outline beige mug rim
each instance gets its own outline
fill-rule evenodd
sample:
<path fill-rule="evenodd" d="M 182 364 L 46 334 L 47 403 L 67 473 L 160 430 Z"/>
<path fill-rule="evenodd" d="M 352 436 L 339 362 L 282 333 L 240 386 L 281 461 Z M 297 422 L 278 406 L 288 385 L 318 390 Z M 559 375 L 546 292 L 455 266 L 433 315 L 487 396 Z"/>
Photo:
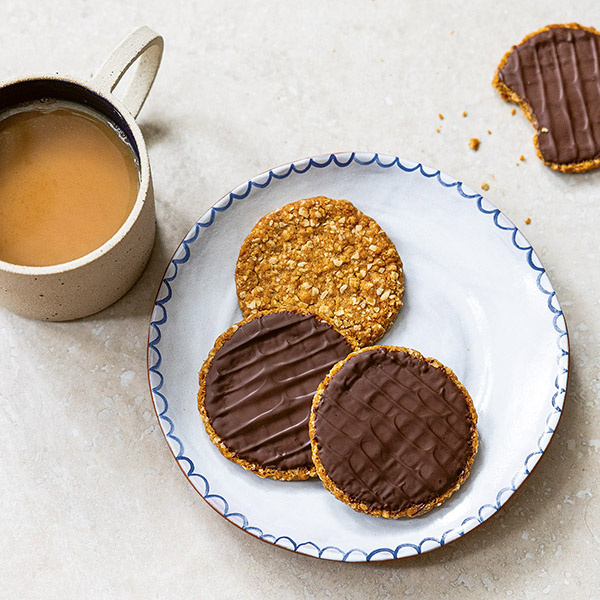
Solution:
<path fill-rule="evenodd" d="M 41 73 L 11 79 L 0 82 L 0 88 L 29 81 L 38 80 L 57 81 L 75 84 L 101 97 L 115 107 L 130 129 L 137 146 L 140 165 L 140 185 L 134 205 L 127 218 L 115 234 L 100 246 L 92 251 L 80 257 L 67 262 L 46 266 L 32 266 L 20 265 L 0 260 L 0 270 L 25 275 L 49 275 L 67 272 L 84 266 L 94 261 L 109 251 L 121 241 L 136 221 L 147 198 L 150 179 L 150 167 L 146 144 L 139 126 L 125 105 L 117 97 L 94 85 L 93 81 L 87 81 L 67 75 Z"/>

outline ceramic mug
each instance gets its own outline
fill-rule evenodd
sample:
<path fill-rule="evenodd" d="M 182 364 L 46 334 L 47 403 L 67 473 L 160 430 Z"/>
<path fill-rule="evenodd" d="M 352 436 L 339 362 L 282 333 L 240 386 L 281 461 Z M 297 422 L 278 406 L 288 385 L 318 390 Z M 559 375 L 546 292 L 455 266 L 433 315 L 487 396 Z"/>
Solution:
<path fill-rule="evenodd" d="M 142 27 L 130 35 L 117 47 L 90 81 L 57 75 L 37 75 L 11 80 L 0 85 L 0 112 L 21 103 L 47 98 L 65 100 L 90 107 L 109 119 L 122 130 L 138 158 L 140 179 L 138 195 L 129 216 L 117 232 L 100 247 L 82 257 L 62 264 L 40 267 L 22 266 L 0 261 L 0 304 L 12 311 L 27 317 L 51 321 L 71 320 L 97 312 L 116 301 L 128 291 L 140 276 L 150 256 L 155 236 L 154 194 L 147 150 L 142 134 L 135 120 L 152 86 L 162 57 L 163 39 L 148 27 Z M 113 96 L 113 90 L 130 67 L 137 62 L 136 68 L 129 85 L 121 100 Z"/>

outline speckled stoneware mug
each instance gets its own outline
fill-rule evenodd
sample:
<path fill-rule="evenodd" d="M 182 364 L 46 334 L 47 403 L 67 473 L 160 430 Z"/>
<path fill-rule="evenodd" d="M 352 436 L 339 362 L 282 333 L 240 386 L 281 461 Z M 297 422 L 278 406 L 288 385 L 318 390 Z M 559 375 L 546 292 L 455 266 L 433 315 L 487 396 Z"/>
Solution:
<path fill-rule="evenodd" d="M 55 74 L 23 77 L 0 84 L 0 111 L 27 102 L 45 98 L 51 98 L 73 102 L 92 108 L 112 121 L 125 134 L 139 161 L 139 191 L 133 208 L 125 222 L 115 234 L 101 246 L 83 257 L 58 265 L 38 267 L 22 266 L 0 261 L 0 304 L 12 311 L 27 317 L 52 321 L 71 320 L 95 313 L 113 303 L 128 291 L 140 276 L 150 256 L 155 236 L 155 219 L 153 187 L 147 149 L 141 132 L 135 120 L 152 86 L 162 57 L 163 39 L 148 27 L 142 27 L 130 35 L 117 47 L 90 81 Z M 120 100 L 112 92 L 123 76 L 135 62 L 137 66 L 125 93 Z"/>

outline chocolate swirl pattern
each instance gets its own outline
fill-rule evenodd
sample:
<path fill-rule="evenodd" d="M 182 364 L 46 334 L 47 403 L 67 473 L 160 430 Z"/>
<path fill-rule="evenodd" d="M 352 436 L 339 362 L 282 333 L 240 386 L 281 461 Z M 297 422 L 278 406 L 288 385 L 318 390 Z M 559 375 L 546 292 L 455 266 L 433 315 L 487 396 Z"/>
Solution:
<path fill-rule="evenodd" d="M 352 352 L 353 346 L 331 326 L 310 314 L 282 311 L 262 315 L 238 324 L 218 340 L 201 374 L 201 388 L 199 396 L 199 407 L 210 435 L 226 456 L 263 476 L 274 476 L 299 469 L 302 471 L 276 478 L 304 478 L 313 472 L 308 424 L 312 399 L 320 383 L 332 366 Z"/>
<path fill-rule="evenodd" d="M 584 171 L 600 166 L 600 34 L 592 28 L 585 28 L 576 24 L 550 26 L 525 38 L 518 46 L 514 46 L 505 56 L 499 66 L 493 83 L 505 100 L 519 103 L 537 131 L 535 141 L 541 160 L 556 170 L 570 172 Z"/>
<path fill-rule="evenodd" d="M 432 359 L 425 359 L 415 351 L 382 346 L 355 353 L 336 369 L 320 387 L 313 406 L 313 455 L 319 476 L 326 475 L 325 484 L 334 494 L 357 510 L 388 517 L 421 514 L 450 495 L 467 476 L 477 448 L 476 415 L 468 394 L 450 371 Z"/>

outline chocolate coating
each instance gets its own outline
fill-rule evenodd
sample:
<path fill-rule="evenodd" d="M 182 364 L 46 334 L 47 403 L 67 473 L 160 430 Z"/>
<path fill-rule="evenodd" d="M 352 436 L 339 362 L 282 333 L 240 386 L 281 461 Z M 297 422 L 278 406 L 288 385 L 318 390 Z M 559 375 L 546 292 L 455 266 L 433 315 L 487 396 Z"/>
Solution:
<path fill-rule="evenodd" d="M 314 424 L 319 459 L 329 478 L 352 502 L 365 504 L 370 511 L 388 511 L 396 513 L 431 502 L 453 487 L 464 473 L 475 452 L 472 442 L 475 426 L 464 394 L 443 369 L 401 351 L 378 347 L 361 352 L 350 358 L 329 381 L 315 410 Z"/>
<path fill-rule="evenodd" d="M 205 409 L 212 427 L 228 448 L 248 462 L 275 469 L 284 470 L 313 466 L 312 462 L 308 426 L 312 399 L 319 385 L 333 365 L 347 356 L 353 349 L 346 339 L 333 328 L 311 315 L 282 311 L 264 315 L 242 324 L 215 354 L 206 378 Z"/>
<path fill-rule="evenodd" d="M 527 103 L 533 115 L 538 133 L 537 143 L 543 159 L 549 163 L 562 164 L 580 163 L 600 158 L 600 35 L 580 27 L 550 27 L 528 38 L 518 46 L 513 47 L 504 64 L 498 71 L 498 79 Z"/>

